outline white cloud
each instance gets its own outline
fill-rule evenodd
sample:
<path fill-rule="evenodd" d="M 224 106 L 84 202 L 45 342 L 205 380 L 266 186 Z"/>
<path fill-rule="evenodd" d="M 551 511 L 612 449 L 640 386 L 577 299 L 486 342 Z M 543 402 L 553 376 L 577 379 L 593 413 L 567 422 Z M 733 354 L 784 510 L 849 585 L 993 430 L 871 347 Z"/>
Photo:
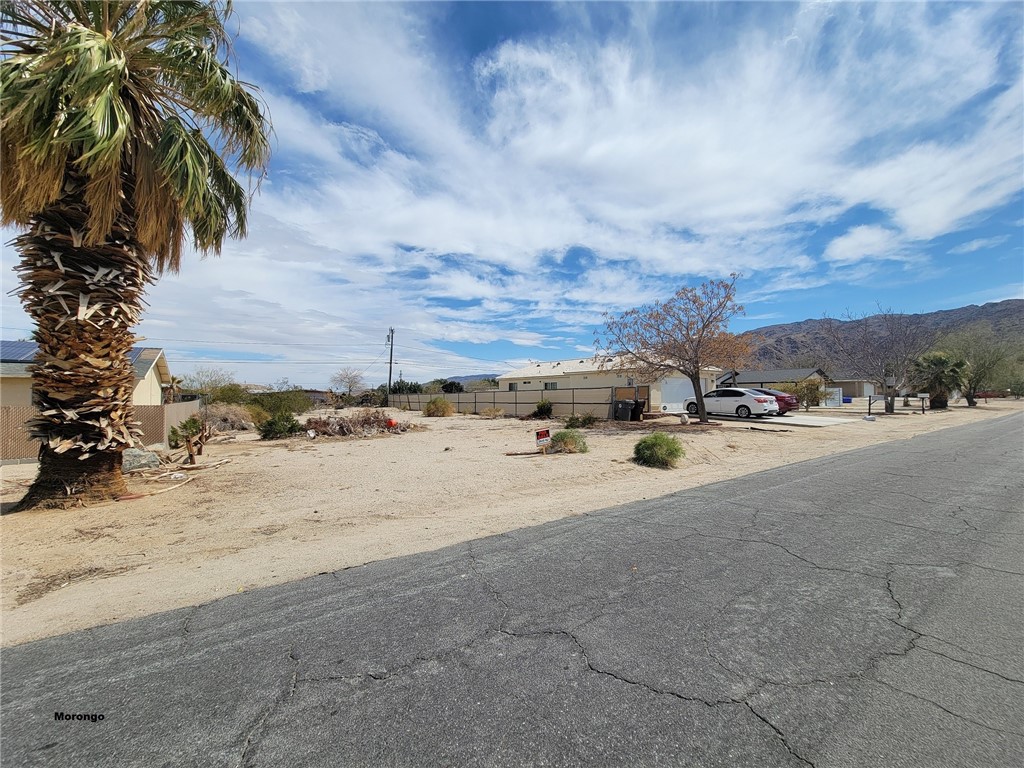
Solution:
<path fill-rule="evenodd" d="M 979 250 L 992 248 L 1002 244 L 1010 239 L 1009 235 L 997 237 L 975 239 L 950 249 L 949 254 L 960 255 L 975 252 Z"/>
<path fill-rule="evenodd" d="M 841 264 L 852 264 L 866 260 L 896 260 L 901 257 L 902 241 L 896 233 L 889 229 L 876 226 L 857 226 L 831 241 L 825 249 L 823 256 L 826 261 Z"/>

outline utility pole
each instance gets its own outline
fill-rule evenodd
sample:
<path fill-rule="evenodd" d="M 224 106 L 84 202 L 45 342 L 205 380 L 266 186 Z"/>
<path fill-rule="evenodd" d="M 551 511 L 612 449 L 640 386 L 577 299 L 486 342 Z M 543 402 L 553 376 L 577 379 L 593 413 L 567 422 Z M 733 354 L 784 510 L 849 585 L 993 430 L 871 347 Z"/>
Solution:
<path fill-rule="evenodd" d="M 385 399 L 385 406 L 389 406 L 390 400 L 390 394 L 392 378 L 394 339 L 394 328 L 390 326 L 387 340 L 389 347 L 389 369 L 388 384 Z"/>

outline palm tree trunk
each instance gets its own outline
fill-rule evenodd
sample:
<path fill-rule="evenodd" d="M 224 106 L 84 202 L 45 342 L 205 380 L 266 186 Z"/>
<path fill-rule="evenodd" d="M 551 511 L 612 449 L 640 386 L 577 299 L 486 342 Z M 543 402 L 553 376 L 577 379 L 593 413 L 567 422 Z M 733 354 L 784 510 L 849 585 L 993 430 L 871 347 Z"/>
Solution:
<path fill-rule="evenodd" d="M 31 219 L 28 230 L 13 241 L 22 259 L 17 269 L 21 279 L 20 300 L 36 324 L 37 357 L 30 368 L 33 378 L 32 400 L 39 413 L 27 423 L 31 436 L 41 442 L 39 474 L 17 509 L 44 506 L 61 507 L 112 498 L 127 492 L 121 470 L 122 452 L 142 436 L 131 407 L 135 376 L 129 353 L 136 338 L 131 330 L 141 316 L 143 291 L 152 278 L 150 264 L 132 235 L 132 221 L 129 215 L 119 215 L 110 234 L 96 245 L 84 244 L 88 209 L 84 201 L 84 181 L 69 169 L 63 198 Z"/>

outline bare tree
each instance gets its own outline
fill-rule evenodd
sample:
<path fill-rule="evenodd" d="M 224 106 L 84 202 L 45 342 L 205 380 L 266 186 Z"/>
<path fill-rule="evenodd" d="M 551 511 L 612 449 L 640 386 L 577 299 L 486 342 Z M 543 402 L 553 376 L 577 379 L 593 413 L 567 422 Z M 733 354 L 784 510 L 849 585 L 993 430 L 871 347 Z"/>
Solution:
<path fill-rule="evenodd" d="M 708 422 L 701 386 L 701 372 L 705 367 L 714 366 L 731 369 L 740 367 L 751 353 L 750 343 L 727 331 L 729 320 L 745 311 L 735 300 L 735 285 L 739 275 L 732 274 L 729 280 L 714 280 L 706 282 L 696 288 L 681 287 L 670 299 L 633 309 L 614 317 L 606 313 L 604 331 L 597 334 L 596 345 L 601 355 L 612 355 L 616 369 L 633 371 L 639 380 L 652 382 L 669 373 L 678 372 L 688 377 L 693 386 L 700 422 Z"/>
<path fill-rule="evenodd" d="M 200 367 L 182 377 L 180 388 L 184 391 L 196 393 L 207 394 L 226 386 L 237 383 L 234 374 L 226 369 L 214 367 Z"/>
<path fill-rule="evenodd" d="M 910 315 L 879 307 L 878 314 L 857 316 L 847 313 L 843 319 L 823 318 L 822 329 L 831 348 L 831 368 L 844 374 L 873 382 L 886 396 L 885 413 L 894 413 L 896 394 L 909 385 L 914 362 L 931 347 L 935 334 L 924 323 L 920 315 Z"/>
<path fill-rule="evenodd" d="M 365 385 L 361 370 L 350 367 L 345 367 L 333 374 L 330 379 L 330 383 L 332 387 L 342 390 L 349 396 L 353 395 L 354 391 L 363 389 Z"/>

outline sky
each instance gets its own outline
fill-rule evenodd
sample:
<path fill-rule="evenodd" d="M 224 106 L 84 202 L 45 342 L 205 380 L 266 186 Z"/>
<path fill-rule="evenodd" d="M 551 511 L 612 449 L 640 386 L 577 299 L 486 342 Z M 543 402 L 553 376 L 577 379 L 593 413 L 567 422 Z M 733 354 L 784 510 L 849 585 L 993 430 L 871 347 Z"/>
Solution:
<path fill-rule="evenodd" d="M 914 314 L 1024 296 L 1024 7 L 1019 3 L 688 2 L 684 3 L 269 2 L 238 0 L 232 22 L 238 75 L 259 88 L 274 126 L 271 167 L 251 207 L 248 239 L 226 243 L 220 258 L 187 254 L 179 274 L 165 276 L 148 292 L 140 344 L 163 347 L 175 376 L 215 367 L 246 383 L 325 387 L 340 368 L 357 368 L 371 387 L 388 379 L 388 329 L 394 328 L 394 377 L 412 381 L 478 373 L 500 373 L 530 362 L 590 355 L 605 316 L 670 297 L 678 288 L 739 273 L 738 300 L 746 309 L 731 331 L 886 308 Z M 28 338 L 32 325 L 15 297 L 17 253 L 3 246 L 3 339 Z"/>

